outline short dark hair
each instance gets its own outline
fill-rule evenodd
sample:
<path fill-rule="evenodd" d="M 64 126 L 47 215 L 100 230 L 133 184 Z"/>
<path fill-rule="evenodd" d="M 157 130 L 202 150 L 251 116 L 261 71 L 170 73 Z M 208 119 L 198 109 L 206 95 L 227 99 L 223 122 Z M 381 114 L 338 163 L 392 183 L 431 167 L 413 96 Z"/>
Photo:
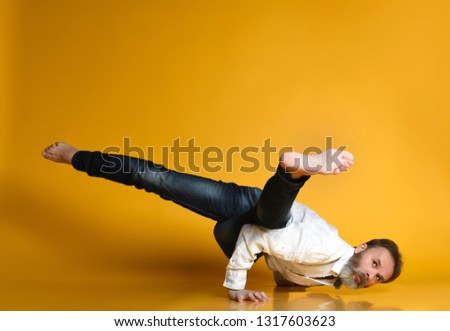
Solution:
<path fill-rule="evenodd" d="M 399 251 L 397 244 L 393 241 L 389 239 L 372 239 L 366 243 L 368 248 L 379 247 L 383 247 L 387 249 L 393 257 L 394 261 L 394 270 L 392 275 L 385 283 L 391 282 L 396 279 L 400 275 L 403 265 L 402 257 Z"/>

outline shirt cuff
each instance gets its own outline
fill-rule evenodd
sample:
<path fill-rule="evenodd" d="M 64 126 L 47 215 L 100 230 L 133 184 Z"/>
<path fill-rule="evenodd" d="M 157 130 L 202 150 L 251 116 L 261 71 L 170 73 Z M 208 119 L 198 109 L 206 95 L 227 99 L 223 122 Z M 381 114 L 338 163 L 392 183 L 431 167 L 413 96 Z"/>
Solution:
<path fill-rule="evenodd" d="M 226 277 L 223 286 L 229 289 L 234 290 L 240 290 L 245 289 L 246 283 L 247 274 L 247 270 L 234 270 L 228 269 L 226 272 Z"/>

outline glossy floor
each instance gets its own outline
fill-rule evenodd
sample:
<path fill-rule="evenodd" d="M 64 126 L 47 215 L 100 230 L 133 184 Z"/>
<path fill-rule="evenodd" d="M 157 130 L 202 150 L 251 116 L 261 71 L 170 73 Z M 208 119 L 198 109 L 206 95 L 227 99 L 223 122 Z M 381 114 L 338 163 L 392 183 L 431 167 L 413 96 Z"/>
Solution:
<path fill-rule="evenodd" d="M 241 303 L 229 301 L 226 296 L 226 291 L 213 279 L 176 279 L 172 277 L 163 277 L 159 279 L 116 281 L 111 280 L 83 281 L 23 282 L 9 282 L 1 284 L 2 299 L 0 305 L 1 310 L 115 310 L 128 311 L 197 310 L 201 311 L 246 310 L 283 311 L 298 310 L 315 311 L 313 310 L 332 311 L 348 310 L 352 311 L 369 310 L 426 310 L 450 310 L 450 282 L 437 282 L 425 284 L 399 280 L 394 284 L 384 285 L 362 290 L 334 289 L 330 287 L 316 287 L 303 290 L 296 288 L 275 288 L 270 282 L 250 283 L 251 287 L 263 290 L 273 298 L 270 302 L 261 303 L 245 302 Z"/>

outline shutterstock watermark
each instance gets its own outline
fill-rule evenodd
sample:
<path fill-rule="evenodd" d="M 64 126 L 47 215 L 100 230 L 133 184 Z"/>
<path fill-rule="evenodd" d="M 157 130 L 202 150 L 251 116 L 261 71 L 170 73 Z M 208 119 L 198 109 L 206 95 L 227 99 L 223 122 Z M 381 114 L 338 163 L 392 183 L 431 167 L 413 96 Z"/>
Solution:
<path fill-rule="evenodd" d="M 237 171 L 249 173 L 263 169 L 272 173 L 277 169 L 279 157 L 285 153 L 294 151 L 293 146 L 286 146 L 279 148 L 273 145 L 270 137 L 265 139 L 260 146 L 242 146 L 234 145 L 224 149 L 217 146 L 209 146 L 203 147 L 196 144 L 195 138 L 190 138 L 184 142 L 178 137 L 172 141 L 171 146 L 150 146 L 143 147 L 131 145 L 131 137 L 123 137 L 122 146 L 108 146 L 101 152 L 113 156 L 114 161 L 105 159 L 105 164 L 102 168 L 102 172 L 109 173 L 121 171 L 127 173 L 133 171 L 130 164 L 124 164 L 118 167 L 116 162 L 122 162 L 121 157 L 114 158 L 114 155 L 121 154 L 133 157 L 138 164 L 138 169 L 143 169 L 139 163 L 145 164 L 145 159 L 155 162 L 154 166 L 160 169 L 158 171 L 164 170 L 168 167 L 174 171 L 196 173 L 203 171 L 214 173 L 223 171 L 231 173 Z M 342 166 L 341 162 L 337 157 L 349 146 L 338 146 L 334 151 L 327 154 L 325 166 L 327 170 L 332 169 L 333 165 Z M 301 150 L 295 150 L 301 154 L 319 154 L 333 148 L 333 137 L 325 137 L 325 149 L 315 146 L 309 146 Z M 302 160 L 302 165 L 310 171 L 318 170 L 318 164 L 308 164 L 308 157 Z M 155 153 L 158 148 L 162 159 L 160 163 L 155 161 Z M 295 159 L 296 165 L 300 165 L 300 159 Z"/>

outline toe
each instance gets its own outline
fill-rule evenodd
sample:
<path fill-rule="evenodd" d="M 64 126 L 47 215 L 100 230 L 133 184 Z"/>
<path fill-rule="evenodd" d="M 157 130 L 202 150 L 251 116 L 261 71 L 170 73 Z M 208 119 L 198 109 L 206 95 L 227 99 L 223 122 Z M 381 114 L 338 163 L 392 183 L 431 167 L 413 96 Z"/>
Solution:
<path fill-rule="evenodd" d="M 353 161 L 354 159 L 353 155 L 349 152 L 347 151 L 343 151 L 341 155 L 343 159 L 345 159 Z"/>

